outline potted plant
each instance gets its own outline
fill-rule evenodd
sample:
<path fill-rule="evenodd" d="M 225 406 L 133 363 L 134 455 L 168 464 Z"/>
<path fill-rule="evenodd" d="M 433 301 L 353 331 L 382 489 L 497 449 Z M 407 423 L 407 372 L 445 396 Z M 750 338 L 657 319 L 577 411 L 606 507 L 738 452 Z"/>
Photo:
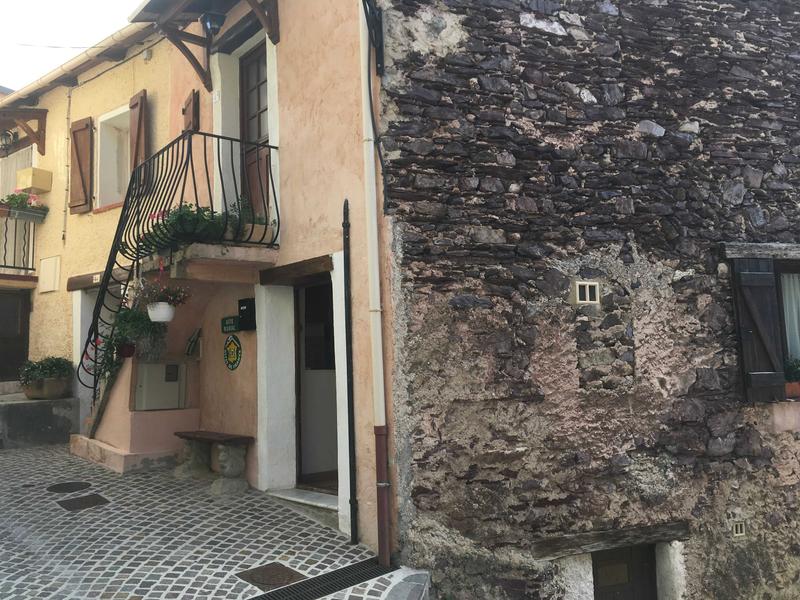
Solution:
<path fill-rule="evenodd" d="M 175 307 L 185 303 L 189 297 L 188 291 L 184 288 L 177 286 L 167 286 L 158 281 L 144 281 L 138 293 L 136 301 L 141 305 L 146 305 L 149 317 L 152 322 L 161 323 L 170 322 L 174 317 Z"/>
<path fill-rule="evenodd" d="M 800 359 L 796 358 L 791 358 L 786 361 L 784 369 L 786 398 L 800 398 Z"/>
<path fill-rule="evenodd" d="M 41 204 L 37 195 L 25 192 L 16 189 L 13 193 L 0 200 L 0 217 L 12 218 L 16 219 L 32 221 L 42 223 L 48 211 L 48 207 Z"/>
<path fill-rule="evenodd" d="M 266 217 L 262 214 L 258 214 L 254 209 L 248 198 L 243 196 L 239 200 L 238 205 L 232 206 L 231 211 L 232 218 L 229 223 L 230 238 L 236 241 L 255 243 L 269 243 L 273 242 L 275 221 L 268 223 Z"/>
<path fill-rule="evenodd" d="M 128 358 L 134 356 L 138 347 L 141 354 L 150 354 L 160 345 L 165 333 L 165 326 L 161 323 L 152 321 L 145 312 L 137 308 L 122 307 L 116 315 L 114 331 L 112 335 L 113 345 L 121 358 Z"/>
<path fill-rule="evenodd" d="M 28 399 L 49 399 L 62 398 L 68 396 L 71 390 L 74 369 L 70 360 L 57 357 L 47 357 L 38 361 L 26 361 L 20 369 L 20 380 L 23 391 Z"/>

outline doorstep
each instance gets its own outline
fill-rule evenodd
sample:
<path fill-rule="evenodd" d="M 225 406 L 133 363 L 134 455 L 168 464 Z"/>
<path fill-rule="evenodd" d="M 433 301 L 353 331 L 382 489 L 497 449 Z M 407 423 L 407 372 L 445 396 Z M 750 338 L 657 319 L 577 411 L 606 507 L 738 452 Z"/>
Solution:
<path fill-rule="evenodd" d="M 143 471 L 158 468 L 175 466 L 178 452 L 173 451 L 165 451 L 149 453 L 130 453 L 106 443 L 77 434 L 70 436 L 70 454 L 94 462 L 120 474 L 137 471 Z"/>
<path fill-rule="evenodd" d="M 292 488 L 283 490 L 272 490 L 267 493 L 274 497 L 299 504 L 336 512 L 338 509 L 338 496 L 297 488 Z"/>

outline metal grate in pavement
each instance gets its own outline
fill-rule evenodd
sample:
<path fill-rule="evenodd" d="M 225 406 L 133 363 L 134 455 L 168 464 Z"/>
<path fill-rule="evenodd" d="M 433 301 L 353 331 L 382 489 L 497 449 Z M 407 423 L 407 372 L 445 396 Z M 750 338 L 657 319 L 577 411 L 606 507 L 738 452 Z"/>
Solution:
<path fill-rule="evenodd" d="M 82 496 L 59 501 L 56 502 L 66 510 L 72 512 L 103 505 L 109 503 L 109 500 L 99 494 L 91 494 Z"/>
<path fill-rule="evenodd" d="M 380 566 L 376 559 L 369 559 L 345 567 L 324 573 L 318 576 L 271 591 L 256 597 L 251 600 L 315 600 L 361 583 L 388 574 L 396 569 Z"/>
<path fill-rule="evenodd" d="M 85 490 L 91 487 L 91 483 L 85 482 L 79 482 L 65 482 L 52 485 L 46 488 L 46 491 L 53 493 L 72 493 Z"/>

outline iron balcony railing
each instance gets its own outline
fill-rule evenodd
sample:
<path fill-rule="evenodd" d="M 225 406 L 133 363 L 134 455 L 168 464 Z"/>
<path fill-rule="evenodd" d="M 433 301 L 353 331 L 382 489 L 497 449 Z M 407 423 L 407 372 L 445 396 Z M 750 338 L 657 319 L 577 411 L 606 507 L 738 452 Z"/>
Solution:
<path fill-rule="evenodd" d="M 126 288 L 138 271 L 140 260 L 157 252 L 176 249 L 192 243 L 253 245 L 264 247 L 276 246 L 280 229 L 280 217 L 273 176 L 273 165 L 277 149 L 267 144 L 247 142 L 226 136 L 190 131 L 184 133 L 134 169 L 131 177 L 107 263 L 99 285 L 98 294 L 77 375 L 80 382 L 93 390 L 93 399 L 97 401 L 101 365 L 106 364 L 104 353 L 117 351 L 107 344 L 113 334 L 115 317 L 122 303 Z"/>
<path fill-rule="evenodd" d="M 24 274 L 30 274 L 35 270 L 34 261 L 35 231 L 36 226 L 35 222 L 27 219 L 0 216 L 0 269 L 15 271 Z"/>

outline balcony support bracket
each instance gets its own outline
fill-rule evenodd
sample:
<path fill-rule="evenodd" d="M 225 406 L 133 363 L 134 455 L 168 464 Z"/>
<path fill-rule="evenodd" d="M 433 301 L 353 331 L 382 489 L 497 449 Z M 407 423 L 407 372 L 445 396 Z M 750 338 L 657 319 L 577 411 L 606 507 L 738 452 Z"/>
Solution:
<path fill-rule="evenodd" d="M 280 40 L 280 32 L 279 21 L 278 4 L 277 0 L 266 0 L 263 4 L 256 0 L 246 0 L 252 11 L 261 24 L 273 44 L 278 44 Z"/>
<path fill-rule="evenodd" d="M 38 154 L 45 155 L 46 123 L 47 110 L 35 108 L 1 108 L 0 113 L 0 131 L 5 130 L 18 129 L 20 133 L 25 135 L 15 140 L 5 152 L 0 151 L 0 158 L 6 156 L 33 144 L 37 146 Z M 36 129 L 30 124 L 35 121 Z"/>
<path fill-rule="evenodd" d="M 179 50 L 187 60 L 200 79 L 207 91 L 212 92 L 212 80 L 210 70 L 211 38 L 210 36 L 205 37 L 187 32 L 180 29 L 172 24 L 165 23 L 159 25 L 159 28 L 167 39 Z M 194 53 L 186 44 L 198 46 L 202 49 L 203 54 L 203 58 L 202 62 L 196 57 Z"/>

